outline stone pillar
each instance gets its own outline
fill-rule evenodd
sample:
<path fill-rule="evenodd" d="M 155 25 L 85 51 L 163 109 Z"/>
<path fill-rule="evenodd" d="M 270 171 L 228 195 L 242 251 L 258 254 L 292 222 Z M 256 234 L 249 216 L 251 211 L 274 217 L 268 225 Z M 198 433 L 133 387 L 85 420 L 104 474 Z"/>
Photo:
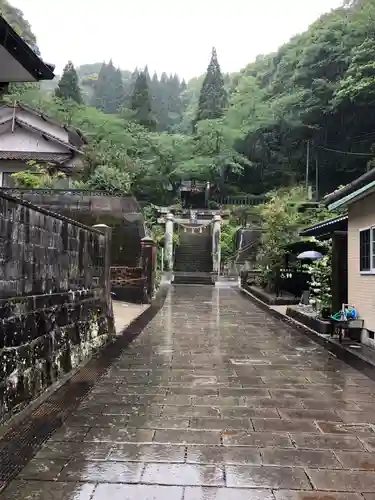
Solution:
<path fill-rule="evenodd" d="M 141 256 L 142 276 L 144 281 L 143 298 L 143 302 L 147 303 L 151 302 L 154 290 L 155 281 L 156 265 L 156 244 L 152 238 L 148 237 L 144 237 L 141 241 Z"/>
<path fill-rule="evenodd" d="M 164 254 L 165 264 L 165 271 L 173 271 L 173 240 L 174 222 L 174 218 L 172 213 L 168 213 L 166 217 L 165 234 Z"/>
<path fill-rule="evenodd" d="M 220 274 L 221 256 L 221 244 L 220 240 L 221 236 L 221 224 L 222 220 L 220 215 L 215 215 L 213 219 L 212 240 L 212 250 L 213 268 L 213 272 L 219 275 Z"/>

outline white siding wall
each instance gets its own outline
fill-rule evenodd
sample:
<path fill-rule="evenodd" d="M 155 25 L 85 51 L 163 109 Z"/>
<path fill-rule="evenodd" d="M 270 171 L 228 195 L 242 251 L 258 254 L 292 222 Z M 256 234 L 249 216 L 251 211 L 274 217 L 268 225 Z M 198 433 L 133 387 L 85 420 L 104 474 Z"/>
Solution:
<path fill-rule="evenodd" d="M 69 153 L 69 149 L 55 142 L 46 140 L 40 135 L 17 127 L 14 133 L 10 131 L 0 135 L 0 151 L 36 152 L 45 153 Z"/>
<path fill-rule="evenodd" d="M 364 319 L 364 327 L 375 332 L 375 274 L 361 274 L 359 264 L 360 249 L 359 244 L 359 231 L 364 228 L 375 225 L 375 193 L 374 193 L 348 206 L 348 297 L 349 303 L 355 305 L 359 313 L 360 317 Z M 368 338 L 367 332 L 363 332 L 362 342 L 375 347 L 375 342 Z"/>

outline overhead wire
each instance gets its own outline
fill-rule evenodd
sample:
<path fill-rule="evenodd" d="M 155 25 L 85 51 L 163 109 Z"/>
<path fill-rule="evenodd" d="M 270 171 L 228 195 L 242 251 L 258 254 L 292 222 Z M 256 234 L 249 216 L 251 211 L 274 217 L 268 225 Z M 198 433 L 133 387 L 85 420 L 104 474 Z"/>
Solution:
<path fill-rule="evenodd" d="M 356 156 L 373 157 L 375 156 L 375 152 L 373 153 L 362 153 L 358 152 L 358 153 L 346 151 L 339 150 L 322 146 L 314 145 L 314 147 L 320 149 L 331 152 L 335 153 L 348 155 L 351 156 Z"/>

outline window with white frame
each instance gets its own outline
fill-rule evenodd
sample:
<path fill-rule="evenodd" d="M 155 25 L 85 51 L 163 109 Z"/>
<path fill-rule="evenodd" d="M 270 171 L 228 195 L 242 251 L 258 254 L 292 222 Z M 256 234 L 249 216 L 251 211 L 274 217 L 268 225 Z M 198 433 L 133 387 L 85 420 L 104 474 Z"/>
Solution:
<path fill-rule="evenodd" d="M 359 231 L 359 254 L 360 273 L 375 273 L 375 226 L 367 228 L 365 228 Z"/>

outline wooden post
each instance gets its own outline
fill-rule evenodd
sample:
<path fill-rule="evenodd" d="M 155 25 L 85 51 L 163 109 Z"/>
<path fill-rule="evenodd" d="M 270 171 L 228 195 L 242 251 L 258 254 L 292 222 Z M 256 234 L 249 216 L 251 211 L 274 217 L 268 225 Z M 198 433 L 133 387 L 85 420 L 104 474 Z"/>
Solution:
<path fill-rule="evenodd" d="M 341 309 L 342 303 L 347 303 L 348 299 L 348 255 L 347 236 L 347 232 L 341 231 L 337 231 L 332 234 L 332 271 L 331 282 L 332 304 L 332 308 L 334 313 L 339 311 Z"/>

